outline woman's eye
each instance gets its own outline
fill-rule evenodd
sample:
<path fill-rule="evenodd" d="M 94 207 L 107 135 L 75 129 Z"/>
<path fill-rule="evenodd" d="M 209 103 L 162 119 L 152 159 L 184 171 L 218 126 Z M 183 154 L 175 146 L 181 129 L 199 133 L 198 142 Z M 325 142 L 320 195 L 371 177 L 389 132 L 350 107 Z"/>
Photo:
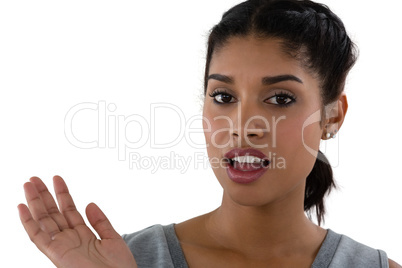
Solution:
<path fill-rule="evenodd" d="M 289 95 L 285 94 L 277 94 L 274 96 L 269 98 L 266 102 L 272 104 L 283 106 L 286 106 L 292 104 L 295 100 L 295 98 Z"/>
<path fill-rule="evenodd" d="M 217 92 L 210 95 L 213 99 L 214 97 L 214 101 L 221 104 L 230 103 L 235 101 L 235 98 L 229 94 L 227 93 L 221 93 Z"/>

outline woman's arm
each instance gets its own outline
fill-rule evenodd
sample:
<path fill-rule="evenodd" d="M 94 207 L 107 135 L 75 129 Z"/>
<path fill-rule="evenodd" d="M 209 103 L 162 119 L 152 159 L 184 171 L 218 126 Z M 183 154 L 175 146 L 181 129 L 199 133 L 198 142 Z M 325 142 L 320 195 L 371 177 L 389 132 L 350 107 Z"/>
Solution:
<path fill-rule="evenodd" d="M 124 267 L 130 268 L 137 267 L 136 263 L 132 254 L 122 238 L 113 228 L 109 221 L 101 210 L 93 203 L 89 204 L 86 209 L 86 214 L 89 221 L 92 226 L 101 238 L 99 241 L 94 234 L 85 223 L 81 215 L 76 209 L 74 202 L 63 179 L 56 175 L 53 179 L 54 187 L 59 207 L 45 185 L 39 178 L 35 177 L 31 178 L 30 181 L 24 184 L 25 195 L 28 205 L 20 204 L 18 207 L 21 221 L 32 242 L 58 267 L 84 267 L 88 268 L 111 267 Z"/>

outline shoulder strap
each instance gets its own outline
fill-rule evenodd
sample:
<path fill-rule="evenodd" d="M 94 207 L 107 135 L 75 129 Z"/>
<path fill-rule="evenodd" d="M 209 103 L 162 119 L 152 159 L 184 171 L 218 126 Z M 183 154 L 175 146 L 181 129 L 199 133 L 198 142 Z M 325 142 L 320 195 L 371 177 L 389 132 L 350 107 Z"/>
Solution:
<path fill-rule="evenodd" d="M 323 242 L 319 251 L 311 267 L 314 268 L 318 268 L 329 267 L 330 264 L 334 256 L 339 243 L 341 239 L 341 235 L 338 234 L 329 229 L 328 229 L 326 237 Z"/>
<path fill-rule="evenodd" d="M 387 255 L 384 251 L 372 248 L 358 242 L 344 235 L 338 234 L 328 229 L 327 237 L 326 237 L 312 266 L 314 268 L 321 268 L 326 267 L 333 268 L 342 267 L 365 268 L 388 268 L 388 260 Z"/>
<path fill-rule="evenodd" d="M 188 268 L 188 266 L 184 256 L 184 254 L 180 245 L 180 243 L 175 232 L 174 225 L 175 224 L 171 224 L 169 225 L 163 226 L 163 228 L 166 238 L 168 246 L 172 259 L 173 264 L 175 268 Z"/>

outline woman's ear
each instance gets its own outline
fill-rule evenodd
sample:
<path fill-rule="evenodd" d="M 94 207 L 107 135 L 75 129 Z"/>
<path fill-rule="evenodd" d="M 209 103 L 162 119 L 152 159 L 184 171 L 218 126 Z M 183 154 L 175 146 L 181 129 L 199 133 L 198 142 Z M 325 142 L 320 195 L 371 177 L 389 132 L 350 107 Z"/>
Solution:
<path fill-rule="evenodd" d="M 337 101 L 334 102 L 325 107 L 326 118 L 323 130 L 322 139 L 325 140 L 332 138 L 334 138 L 336 133 L 338 132 L 343 123 L 346 114 L 348 109 L 348 105 L 347 98 L 345 93 L 341 93 L 341 94 Z"/>

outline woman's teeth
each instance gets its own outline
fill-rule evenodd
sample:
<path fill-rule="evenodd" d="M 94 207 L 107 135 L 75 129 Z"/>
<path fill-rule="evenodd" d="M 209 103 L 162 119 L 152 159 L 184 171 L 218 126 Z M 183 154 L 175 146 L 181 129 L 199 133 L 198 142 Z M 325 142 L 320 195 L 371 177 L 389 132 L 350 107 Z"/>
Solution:
<path fill-rule="evenodd" d="M 235 161 L 242 163 L 252 163 L 250 164 L 257 163 L 261 163 L 261 161 L 264 161 L 260 158 L 255 156 L 239 156 L 235 157 L 230 160 Z"/>
<path fill-rule="evenodd" d="M 259 166 L 265 167 L 269 165 L 270 161 L 265 159 L 262 159 L 258 157 L 254 156 L 239 156 L 229 159 L 227 159 L 230 165 L 231 164 L 232 166 L 236 166 L 240 165 L 240 167 L 244 165 Z"/>

